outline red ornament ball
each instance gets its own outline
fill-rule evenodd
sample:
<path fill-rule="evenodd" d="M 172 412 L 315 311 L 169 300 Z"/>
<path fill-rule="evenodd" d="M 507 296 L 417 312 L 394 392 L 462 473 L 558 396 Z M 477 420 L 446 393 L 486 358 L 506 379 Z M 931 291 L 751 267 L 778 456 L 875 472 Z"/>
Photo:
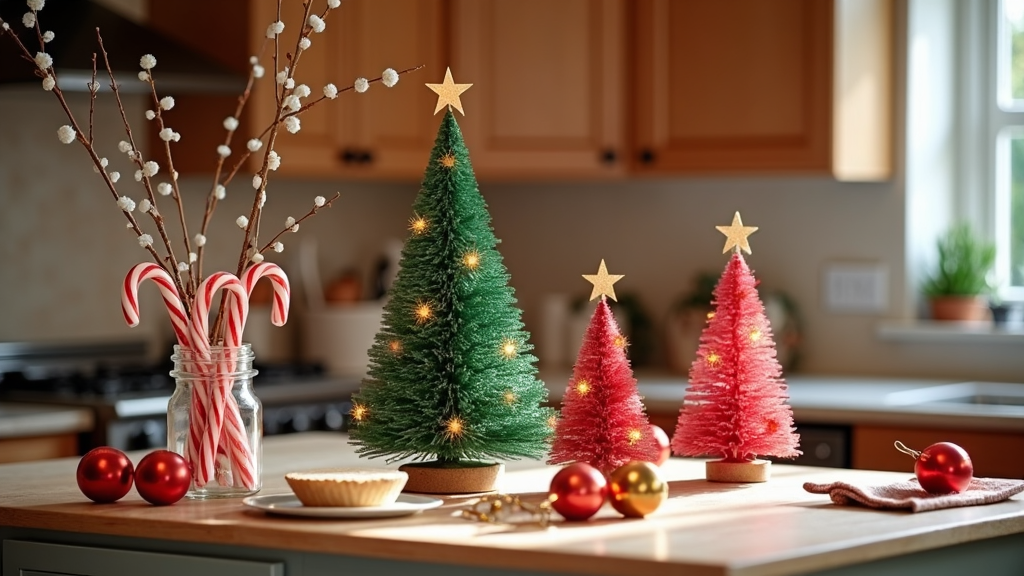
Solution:
<path fill-rule="evenodd" d="M 915 474 L 922 488 L 932 494 L 960 493 L 969 486 L 973 477 L 973 466 L 970 456 L 961 446 L 948 442 L 939 442 L 924 449 L 916 459 L 915 468 Z"/>
<path fill-rule="evenodd" d="M 579 462 L 565 467 L 558 472 L 551 481 L 549 492 L 549 498 L 552 508 L 568 520 L 573 521 L 580 521 L 588 519 L 596 513 L 604 503 L 607 495 L 607 481 L 600 471 L 587 463 Z"/>
<path fill-rule="evenodd" d="M 104 446 L 95 448 L 83 456 L 78 465 L 76 475 L 78 486 L 85 496 L 98 503 L 107 503 L 116 501 L 126 495 L 133 485 L 133 464 L 123 452 L 111 447 Z"/>
<path fill-rule="evenodd" d="M 136 487 L 142 498 L 154 505 L 170 505 L 184 497 L 190 487 L 192 474 L 191 467 L 181 455 L 167 450 L 157 450 L 146 455 L 138 464 L 135 475 Z"/>
<path fill-rule="evenodd" d="M 666 462 L 671 455 L 670 441 L 665 431 L 659 426 L 651 424 L 650 427 L 652 435 L 658 447 L 658 451 L 656 459 L 652 462 L 659 467 Z"/>

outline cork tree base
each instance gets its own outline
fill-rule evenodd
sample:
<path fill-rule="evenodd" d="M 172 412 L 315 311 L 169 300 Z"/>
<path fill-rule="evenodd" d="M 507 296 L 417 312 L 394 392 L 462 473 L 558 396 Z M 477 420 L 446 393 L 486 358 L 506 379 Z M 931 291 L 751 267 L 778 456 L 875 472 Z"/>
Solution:
<path fill-rule="evenodd" d="M 756 460 L 749 462 L 732 463 L 719 460 L 706 462 L 706 479 L 713 482 L 746 483 L 766 482 L 770 477 L 770 461 L 764 460 Z"/>
<path fill-rule="evenodd" d="M 505 466 L 500 463 L 466 462 L 455 465 L 443 465 L 437 462 L 403 464 L 399 469 L 408 473 L 408 480 L 403 491 L 408 492 L 436 494 L 469 494 L 495 491 Z"/>

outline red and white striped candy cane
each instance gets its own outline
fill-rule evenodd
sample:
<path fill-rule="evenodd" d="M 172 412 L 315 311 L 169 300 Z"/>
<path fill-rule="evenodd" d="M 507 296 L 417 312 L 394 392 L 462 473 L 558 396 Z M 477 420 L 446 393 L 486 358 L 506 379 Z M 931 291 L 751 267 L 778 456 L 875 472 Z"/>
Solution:
<path fill-rule="evenodd" d="M 279 266 L 268 262 L 250 266 L 239 279 L 242 283 L 249 298 L 257 282 L 264 277 L 271 281 L 274 293 L 271 320 L 274 325 L 281 326 L 286 323 L 290 305 L 290 286 L 287 276 Z M 248 443 L 243 441 L 245 437 L 245 429 L 233 398 L 229 397 L 225 413 L 225 422 L 222 428 L 221 447 L 228 446 L 232 453 L 240 453 L 243 448 L 248 451 Z M 236 473 L 232 475 L 232 482 L 236 485 L 251 487 L 255 485 L 254 471 L 247 467 L 236 467 Z M 228 305 L 233 306 L 234 292 L 228 292 L 225 296 L 228 300 Z M 245 318 L 241 325 L 244 332 Z"/>
<path fill-rule="evenodd" d="M 205 279 L 198 288 L 192 311 L 191 333 L 197 358 L 211 360 L 211 351 L 209 339 L 209 316 L 214 295 L 221 290 L 226 290 L 227 326 L 224 345 L 231 348 L 240 346 L 243 327 L 248 313 L 248 295 L 240 281 L 230 273 L 218 272 Z M 196 463 L 199 472 L 196 476 L 196 483 L 201 486 L 214 479 L 217 451 L 225 422 L 225 411 L 232 407 L 237 413 L 237 406 L 229 400 L 230 390 L 227 382 L 216 381 L 217 368 L 210 366 L 211 388 L 208 393 L 205 427 L 195 429 L 200 433 Z M 228 425 L 230 440 L 228 453 L 234 463 L 242 472 L 242 477 L 255 478 L 255 467 L 251 451 L 243 431 L 236 426 Z M 225 358 L 222 363 L 228 374 L 234 371 L 234 358 Z M 229 420 L 234 421 L 234 414 Z"/>
<path fill-rule="evenodd" d="M 196 351 L 208 359 L 210 352 L 209 329 L 209 314 L 214 296 L 222 289 L 226 291 L 227 325 L 224 346 L 236 347 L 241 344 L 243 327 L 248 314 L 248 295 L 239 279 L 232 274 L 225 272 L 217 272 L 204 279 L 197 290 L 192 311 L 191 331 Z"/>
<path fill-rule="evenodd" d="M 122 302 L 122 311 L 127 324 L 132 327 L 138 325 L 140 320 L 138 290 L 144 280 L 152 280 L 159 288 L 179 345 L 189 354 L 192 348 L 192 334 L 189 320 L 172 277 L 159 265 L 152 263 L 140 263 L 132 268 L 124 279 L 121 296 Z M 193 433 L 203 427 L 201 423 L 199 426 L 191 426 L 185 455 L 190 462 L 196 462 L 196 449 L 198 437 L 193 438 Z M 203 403 L 192 406 L 190 421 L 202 423 L 205 419 L 206 405 Z M 186 361 L 186 371 L 192 369 Z M 195 394 L 192 400 L 196 400 Z"/>
<path fill-rule="evenodd" d="M 192 465 L 194 478 L 198 486 L 204 485 L 200 482 L 199 447 L 202 442 L 202 433 L 206 426 L 207 416 L 209 409 L 209 397 L 204 388 L 193 383 L 191 390 L 189 418 L 189 427 L 186 448 L 186 458 Z M 186 369 L 192 373 L 199 374 L 206 371 L 204 362 L 189 362 Z M 191 357 L 193 361 L 200 360 L 197 354 L 193 353 Z"/>
<path fill-rule="evenodd" d="M 252 266 L 245 270 L 240 279 L 244 286 L 247 294 L 251 295 L 256 284 L 261 278 L 266 277 L 271 281 L 274 292 L 274 297 L 271 315 L 271 321 L 276 326 L 283 326 L 287 320 L 290 303 L 290 286 L 287 276 L 278 265 L 266 261 Z"/>
<path fill-rule="evenodd" d="M 225 420 L 220 439 L 221 449 L 229 455 L 229 461 L 232 465 L 231 484 L 251 489 L 255 487 L 257 481 L 255 463 L 251 447 L 248 442 L 248 436 L 237 405 L 231 396 L 226 411 Z"/>
<path fill-rule="evenodd" d="M 172 277 L 161 267 L 154 263 L 140 263 L 133 267 L 125 277 L 121 291 L 122 310 L 126 323 L 131 327 L 137 326 L 140 321 L 138 291 L 142 281 L 151 280 L 157 284 L 161 294 L 179 344 L 186 348 L 191 348 L 191 340 L 189 320 Z"/>

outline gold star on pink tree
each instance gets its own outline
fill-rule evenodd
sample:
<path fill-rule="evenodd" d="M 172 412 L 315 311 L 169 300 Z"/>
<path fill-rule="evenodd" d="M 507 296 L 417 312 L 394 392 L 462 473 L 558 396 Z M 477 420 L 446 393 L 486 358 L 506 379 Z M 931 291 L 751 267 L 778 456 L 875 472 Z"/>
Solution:
<path fill-rule="evenodd" d="M 471 87 L 473 84 L 455 84 L 449 67 L 447 68 L 444 80 L 442 84 L 433 84 L 427 83 L 426 86 L 438 95 L 438 99 L 434 114 L 442 110 L 446 106 L 452 106 L 465 116 L 465 113 L 462 107 L 460 95 Z"/>
<path fill-rule="evenodd" d="M 752 254 L 748 239 L 748 236 L 758 230 L 758 227 L 747 226 L 743 226 L 739 212 L 737 211 L 730 226 L 716 226 L 716 229 L 725 235 L 727 239 L 722 253 L 728 252 L 730 248 L 734 248 L 738 253 L 741 249 L 749 254 Z"/>
<path fill-rule="evenodd" d="M 614 275 L 608 274 L 605 262 L 602 258 L 597 275 L 582 275 L 584 279 L 593 284 L 593 289 L 589 300 L 593 300 L 603 295 L 610 297 L 613 301 L 617 301 L 614 290 L 613 284 L 625 276 L 623 275 Z"/>

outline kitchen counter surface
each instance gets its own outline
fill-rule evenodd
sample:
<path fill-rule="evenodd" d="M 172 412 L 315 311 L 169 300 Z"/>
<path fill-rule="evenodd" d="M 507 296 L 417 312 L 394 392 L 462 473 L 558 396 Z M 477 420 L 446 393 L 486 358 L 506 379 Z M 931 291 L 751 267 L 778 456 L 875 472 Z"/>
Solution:
<path fill-rule="evenodd" d="M 889 425 L 1011 431 L 1024 431 L 1024 384 L 995 384 L 1014 396 L 1008 400 L 1019 404 L 980 404 L 956 401 L 961 392 L 971 392 L 964 388 L 977 384 L 954 380 L 819 376 L 802 374 L 786 376 L 794 418 L 799 423 L 838 424 L 885 424 Z M 640 392 L 649 413 L 678 414 L 687 384 L 686 376 L 638 371 L 636 375 Z M 547 372 L 539 375 L 547 385 L 553 401 L 560 401 L 569 378 L 569 373 Z M 991 383 L 976 383 L 983 387 Z"/>
<path fill-rule="evenodd" d="M 254 558 L 270 559 L 302 553 L 375 559 L 379 562 L 420 562 L 428 574 L 446 574 L 436 565 L 463 566 L 458 574 L 496 569 L 553 573 L 764 576 L 825 571 L 866 563 L 864 573 L 877 573 L 878 563 L 905 559 L 927 571 L 927 561 L 941 562 L 947 552 L 962 554 L 964 547 L 996 542 L 1024 563 L 1024 500 L 1020 495 L 999 504 L 918 513 L 877 511 L 832 505 L 826 496 L 809 494 L 801 488 L 804 482 L 846 481 L 880 483 L 906 479 L 908 474 L 774 465 L 771 482 L 752 485 L 707 483 L 702 460 L 670 459 L 662 469 L 670 485 L 670 499 L 646 519 L 622 519 L 607 505 L 592 522 L 572 523 L 558 521 L 546 530 L 528 522 L 512 525 L 489 525 L 461 519 L 458 512 L 472 499 L 448 497 L 442 507 L 405 518 L 366 520 L 314 520 L 277 517 L 246 509 L 239 500 L 183 501 L 168 507 L 150 507 L 133 492 L 117 504 L 95 505 L 85 499 L 74 484 L 75 458 L 48 461 L 0 466 L 0 534 L 6 539 L 76 542 L 60 535 L 93 535 L 92 545 L 152 551 L 152 538 L 166 544 L 159 550 L 188 550 L 187 545 L 216 543 L 236 555 L 247 549 Z M 359 460 L 343 434 L 311 433 L 266 438 L 263 494 L 288 493 L 283 477 L 287 471 L 326 466 L 383 466 L 382 462 Z M 501 489 L 539 502 L 557 468 L 530 461 L 510 463 Z M 313 574 L 311 559 L 305 568 L 288 565 L 288 574 Z M 1005 562 L 1006 558 L 988 548 L 980 558 Z M 993 573 L 979 564 L 977 573 Z M 340 558 L 328 564 L 339 570 Z"/>
<path fill-rule="evenodd" d="M 43 436 L 91 431 L 94 423 L 93 412 L 88 409 L 39 404 L 0 402 L 0 439 L 26 437 Z"/>

